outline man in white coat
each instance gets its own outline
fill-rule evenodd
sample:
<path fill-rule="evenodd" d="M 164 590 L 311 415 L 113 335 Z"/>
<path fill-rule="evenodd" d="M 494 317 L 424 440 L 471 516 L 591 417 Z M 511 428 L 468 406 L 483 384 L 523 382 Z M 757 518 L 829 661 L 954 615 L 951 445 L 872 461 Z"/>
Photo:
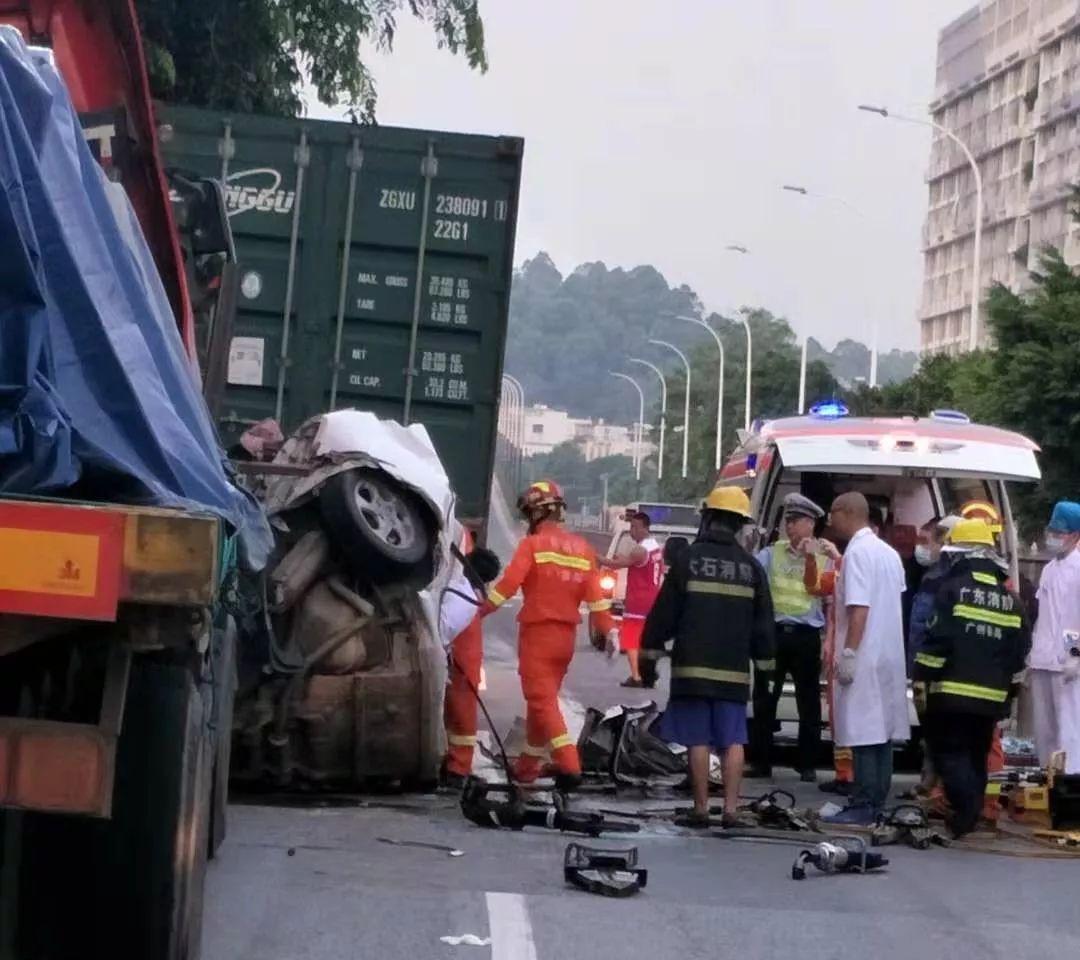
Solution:
<path fill-rule="evenodd" d="M 838 538 L 848 540 L 836 591 L 836 637 L 834 659 L 835 707 L 834 736 L 837 746 L 853 748 L 854 791 L 848 808 L 830 820 L 840 823 L 871 824 L 885 807 L 890 792 L 893 769 L 893 741 L 906 741 L 910 735 L 902 609 L 905 575 L 899 555 L 871 531 L 869 504 L 862 494 L 853 492 L 839 496 L 832 505 L 830 524 Z"/>
<path fill-rule="evenodd" d="M 1043 542 L 1054 558 L 1043 568 L 1038 587 L 1038 611 L 1028 663 L 1028 676 L 1036 745 L 1040 763 L 1044 767 L 1056 751 L 1066 752 L 1066 773 L 1080 773 L 1080 550 L 1080 504 L 1063 500 L 1054 506 Z"/>

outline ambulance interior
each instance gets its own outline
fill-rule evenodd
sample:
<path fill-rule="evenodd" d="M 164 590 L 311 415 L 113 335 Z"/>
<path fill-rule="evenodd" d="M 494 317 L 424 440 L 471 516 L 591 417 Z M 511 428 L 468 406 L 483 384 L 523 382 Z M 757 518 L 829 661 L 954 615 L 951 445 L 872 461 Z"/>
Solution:
<path fill-rule="evenodd" d="M 1007 522 L 1010 514 L 1006 508 L 1004 484 L 1000 480 L 966 477 L 917 478 L 898 476 L 877 476 L 794 470 L 784 468 L 765 491 L 761 503 L 759 530 L 762 544 L 773 543 L 782 533 L 782 511 L 784 497 L 793 492 L 807 496 L 826 511 L 837 496 L 848 491 L 862 492 L 870 503 L 872 520 L 879 525 L 882 537 L 894 547 L 906 564 L 911 563 L 920 527 L 931 519 L 958 512 L 965 504 L 975 501 L 992 503 Z M 1007 558 L 1015 554 L 1015 537 L 1006 522 L 1000 546 Z M 829 533 L 823 520 L 815 533 L 828 537 Z"/>

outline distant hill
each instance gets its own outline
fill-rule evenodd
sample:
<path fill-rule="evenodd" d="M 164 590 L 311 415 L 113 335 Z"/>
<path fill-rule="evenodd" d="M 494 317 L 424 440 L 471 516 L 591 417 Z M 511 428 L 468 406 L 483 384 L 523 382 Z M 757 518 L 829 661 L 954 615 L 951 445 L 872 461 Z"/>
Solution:
<path fill-rule="evenodd" d="M 568 410 L 572 415 L 625 423 L 628 398 L 620 391 L 611 389 L 607 370 L 623 365 L 627 355 L 655 359 L 658 349 L 647 344 L 650 338 L 667 339 L 686 347 L 708 339 L 689 325 L 663 318 L 678 314 L 701 315 L 702 302 L 689 286 L 671 287 L 656 267 L 610 268 L 600 262 L 582 264 L 564 277 L 547 253 L 540 252 L 515 272 L 512 290 L 506 369 L 523 381 L 528 401 Z M 813 338 L 808 343 L 808 360 L 821 362 L 841 385 L 852 385 L 858 377 L 869 377 L 870 351 L 864 344 L 843 339 L 831 353 Z M 915 370 L 916 354 L 894 351 L 879 356 L 879 383 L 906 379 Z M 722 332 L 729 349 L 729 377 L 736 374 L 733 364 L 742 345 L 742 333 L 737 329 Z"/>
<path fill-rule="evenodd" d="M 815 339 L 811 337 L 808 343 L 808 361 L 821 360 L 843 387 L 852 387 L 858 378 L 868 378 L 871 361 L 870 347 L 851 339 L 841 340 L 833 351 L 828 351 Z M 918 362 L 918 354 L 912 351 L 894 350 L 878 355 L 878 384 L 882 385 L 907 380 L 914 372 Z"/>

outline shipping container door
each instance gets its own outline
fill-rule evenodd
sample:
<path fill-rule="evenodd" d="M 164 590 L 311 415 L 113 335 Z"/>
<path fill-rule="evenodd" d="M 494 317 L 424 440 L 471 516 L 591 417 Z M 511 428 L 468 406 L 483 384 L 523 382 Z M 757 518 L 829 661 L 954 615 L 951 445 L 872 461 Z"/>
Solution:
<path fill-rule="evenodd" d="M 333 242 L 324 229 L 331 185 L 328 173 L 331 150 L 309 126 L 251 117 L 225 117 L 208 112 L 168 108 L 164 115 L 170 124 L 162 139 L 168 166 L 223 180 L 226 206 L 237 252 L 240 279 L 236 315 L 227 366 L 227 387 L 218 422 L 224 444 L 231 445 L 247 427 L 265 418 L 275 418 L 288 430 L 306 416 L 312 398 L 305 395 L 304 314 L 317 308 L 324 291 L 319 287 L 319 266 Z"/>
<path fill-rule="evenodd" d="M 338 309 L 327 317 L 322 341 L 334 345 L 323 403 L 324 409 L 354 407 L 427 426 L 458 494 L 461 516 L 484 517 L 494 454 L 494 427 L 504 348 L 521 151 L 521 140 L 471 137 L 387 128 L 362 128 L 341 148 L 333 166 L 347 172 L 344 200 L 347 223 L 336 253 L 340 261 Z"/>

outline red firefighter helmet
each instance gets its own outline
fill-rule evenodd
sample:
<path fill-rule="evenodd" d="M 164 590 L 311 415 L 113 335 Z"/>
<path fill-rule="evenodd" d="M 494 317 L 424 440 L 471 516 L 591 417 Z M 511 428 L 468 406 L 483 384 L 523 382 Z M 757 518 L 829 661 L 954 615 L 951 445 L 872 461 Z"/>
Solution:
<path fill-rule="evenodd" d="M 553 481 L 543 480 L 532 483 L 520 496 L 517 503 L 518 509 L 526 519 L 531 518 L 536 512 L 551 508 L 560 508 L 565 507 L 565 502 L 561 488 Z"/>

